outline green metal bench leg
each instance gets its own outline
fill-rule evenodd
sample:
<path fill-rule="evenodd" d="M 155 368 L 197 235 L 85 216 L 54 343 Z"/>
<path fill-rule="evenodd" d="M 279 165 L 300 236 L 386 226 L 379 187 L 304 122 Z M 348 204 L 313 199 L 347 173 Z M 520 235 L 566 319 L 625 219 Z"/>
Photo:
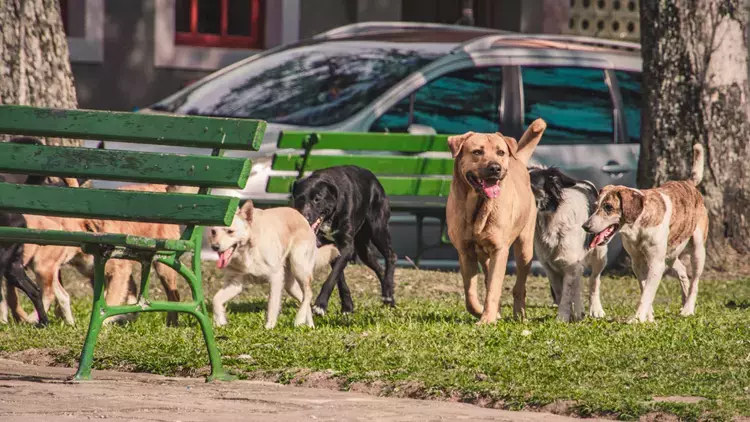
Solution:
<path fill-rule="evenodd" d="M 204 305 L 202 310 L 194 313 L 199 322 L 203 335 L 208 354 L 211 367 L 211 372 L 206 381 L 210 382 L 218 380 L 221 381 L 230 381 L 235 380 L 238 378 L 229 374 L 224 370 L 221 358 L 221 356 L 216 343 L 211 321 L 205 309 Z"/>
<path fill-rule="evenodd" d="M 95 260 L 95 273 L 93 303 L 90 322 L 80 359 L 78 369 L 73 378 L 75 380 L 90 380 L 95 345 L 105 317 L 104 309 L 106 305 L 104 296 L 105 266 L 107 259 L 101 255 L 101 253 L 94 254 Z"/>
<path fill-rule="evenodd" d="M 424 251 L 423 227 L 423 222 L 424 218 L 421 214 L 416 216 L 417 222 L 417 254 L 415 258 L 415 266 L 419 267 L 422 255 Z"/>
<path fill-rule="evenodd" d="M 201 279 L 200 262 L 200 254 L 197 250 L 194 256 L 194 261 L 195 273 L 191 272 L 186 266 L 176 259 L 162 261 L 171 266 L 187 281 L 190 287 L 193 298 L 199 304 L 192 313 L 197 319 L 200 325 L 209 357 L 211 368 L 211 372 L 206 381 L 231 381 L 238 378 L 229 374 L 224 370 L 220 353 L 217 346 L 212 326 L 212 322 L 208 315 L 207 309 L 205 303 Z M 196 244 L 200 245 L 200 238 Z"/>

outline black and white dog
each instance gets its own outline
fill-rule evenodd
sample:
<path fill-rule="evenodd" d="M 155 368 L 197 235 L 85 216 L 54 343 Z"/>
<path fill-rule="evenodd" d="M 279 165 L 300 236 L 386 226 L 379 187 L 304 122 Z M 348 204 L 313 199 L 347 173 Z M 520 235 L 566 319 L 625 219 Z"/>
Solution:
<path fill-rule="evenodd" d="M 591 182 L 574 180 L 556 168 L 530 167 L 529 172 L 532 191 L 535 197 L 538 211 L 534 242 L 535 252 L 549 277 L 553 300 L 558 306 L 558 320 L 567 322 L 582 319 L 584 312 L 581 297 L 581 279 L 585 268 L 591 268 L 589 282 L 589 315 L 596 318 L 604 317 L 600 299 L 600 276 L 606 265 L 607 255 L 607 246 L 603 245 L 590 249 L 587 240 L 587 235 L 582 226 L 595 208 L 598 190 Z"/>
<path fill-rule="evenodd" d="M 382 299 L 385 305 L 395 306 L 394 293 L 394 276 L 396 256 L 392 248 L 389 226 L 390 210 L 389 202 L 382 186 L 373 173 L 368 170 L 355 166 L 337 166 L 315 171 L 307 177 L 294 184 L 292 191 L 293 205 L 307 220 L 321 243 L 334 243 L 341 256 L 332 262 L 332 270 L 315 301 L 313 311 L 320 315 L 325 314 L 334 285 L 338 286 L 343 312 L 353 312 L 353 304 L 350 291 L 345 281 L 344 270 L 349 261 L 354 260 L 357 255 L 362 262 L 375 272 L 381 284 Z M 375 248 L 385 259 L 385 271 L 381 266 L 377 259 Z"/>

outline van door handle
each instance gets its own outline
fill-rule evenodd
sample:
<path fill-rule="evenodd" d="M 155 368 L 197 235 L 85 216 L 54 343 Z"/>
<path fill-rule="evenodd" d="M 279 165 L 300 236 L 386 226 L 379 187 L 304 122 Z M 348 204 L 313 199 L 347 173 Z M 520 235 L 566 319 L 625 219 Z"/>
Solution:
<path fill-rule="evenodd" d="M 601 167 L 602 171 L 609 174 L 619 174 L 631 172 L 629 168 L 614 161 L 610 161 L 605 165 Z"/>

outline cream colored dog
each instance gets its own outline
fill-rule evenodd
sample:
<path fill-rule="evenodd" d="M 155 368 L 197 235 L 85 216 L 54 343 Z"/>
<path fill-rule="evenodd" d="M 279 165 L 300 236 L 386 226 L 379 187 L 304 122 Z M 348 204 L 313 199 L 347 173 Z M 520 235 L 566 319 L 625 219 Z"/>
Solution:
<path fill-rule="evenodd" d="M 247 201 L 237 213 L 230 227 L 211 227 L 209 233 L 211 248 L 219 253 L 218 268 L 226 268 L 223 286 L 213 298 L 214 323 L 219 326 L 227 324 L 224 304 L 238 295 L 249 278 L 258 278 L 268 280 L 270 284 L 270 291 L 265 328 L 272 329 L 276 324 L 281 308 L 282 288 L 301 303 L 295 319 L 295 327 L 304 324 L 314 327 L 311 307 L 312 293 L 311 282 L 315 270 L 326 266 L 340 254 L 332 244 L 317 248 L 317 239 L 307 220 L 295 209 L 284 207 L 263 210 L 254 208 L 252 201 Z"/>

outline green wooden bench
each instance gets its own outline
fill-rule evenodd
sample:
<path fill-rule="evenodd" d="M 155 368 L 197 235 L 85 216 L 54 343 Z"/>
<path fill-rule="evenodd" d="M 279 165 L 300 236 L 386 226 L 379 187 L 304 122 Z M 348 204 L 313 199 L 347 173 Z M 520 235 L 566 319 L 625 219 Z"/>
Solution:
<path fill-rule="evenodd" d="M 81 110 L 62 110 L 0 105 L 0 133 L 4 134 L 122 141 L 126 142 L 212 149 L 212 156 L 165 154 L 97 149 L 41 146 L 0 143 L 0 172 L 200 187 L 197 194 L 163 193 L 21 185 L 0 183 L 0 210 L 28 214 L 177 224 L 185 227 L 180 239 L 154 239 L 124 234 L 35 230 L 22 228 L 0 227 L 0 240 L 7 242 L 77 246 L 95 257 L 95 278 L 92 313 L 75 380 L 90 379 L 94 348 L 103 320 L 114 315 L 137 312 L 172 311 L 192 314 L 197 318 L 202 331 L 211 365 L 209 380 L 232 378 L 224 372 L 205 303 L 201 279 L 201 225 L 231 225 L 239 199 L 209 195 L 211 187 L 244 188 L 252 166 L 249 160 L 220 157 L 224 149 L 258 150 L 266 126 L 264 121 Z M 105 264 L 110 259 L 127 259 L 142 263 L 142 273 L 137 304 L 108 306 L 104 300 Z M 170 266 L 186 280 L 192 291 L 192 302 L 169 302 L 152 300 L 148 297 L 151 265 L 154 260 Z M 181 262 L 180 256 L 192 252 L 192 259 L 188 265 Z"/>
<path fill-rule="evenodd" d="M 448 157 L 423 157 L 424 153 L 439 152 L 449 153 L 446 135 L 425 135 L 335 132 L 318 133 L 286 131 L 280 134 L 277 145 L 279 149 L 273 159 L 272 170 L 289 174 L 272 175 L 269 179 L 266 191 L 270 193 L 289 193 L 294 182 L 309 172 L 339 165 L 356 165 L 370 170 L 376 175 L 388 195 L 392 211 L 409 213 L 415 216 L 417 221 L 417 255 L 414 260 L 417 266 L 425 250 L 447 242 L 443 229 L 440 243 L 429 245 L 425 242 L 423 232 L 424 219 L 429 217 L 440 220 L 441 228 L 445 227 L 445 208 L 452 178 L 453 160 Z M 325 150 L 343 150 L 345 155 L 337 154 Z"/>

